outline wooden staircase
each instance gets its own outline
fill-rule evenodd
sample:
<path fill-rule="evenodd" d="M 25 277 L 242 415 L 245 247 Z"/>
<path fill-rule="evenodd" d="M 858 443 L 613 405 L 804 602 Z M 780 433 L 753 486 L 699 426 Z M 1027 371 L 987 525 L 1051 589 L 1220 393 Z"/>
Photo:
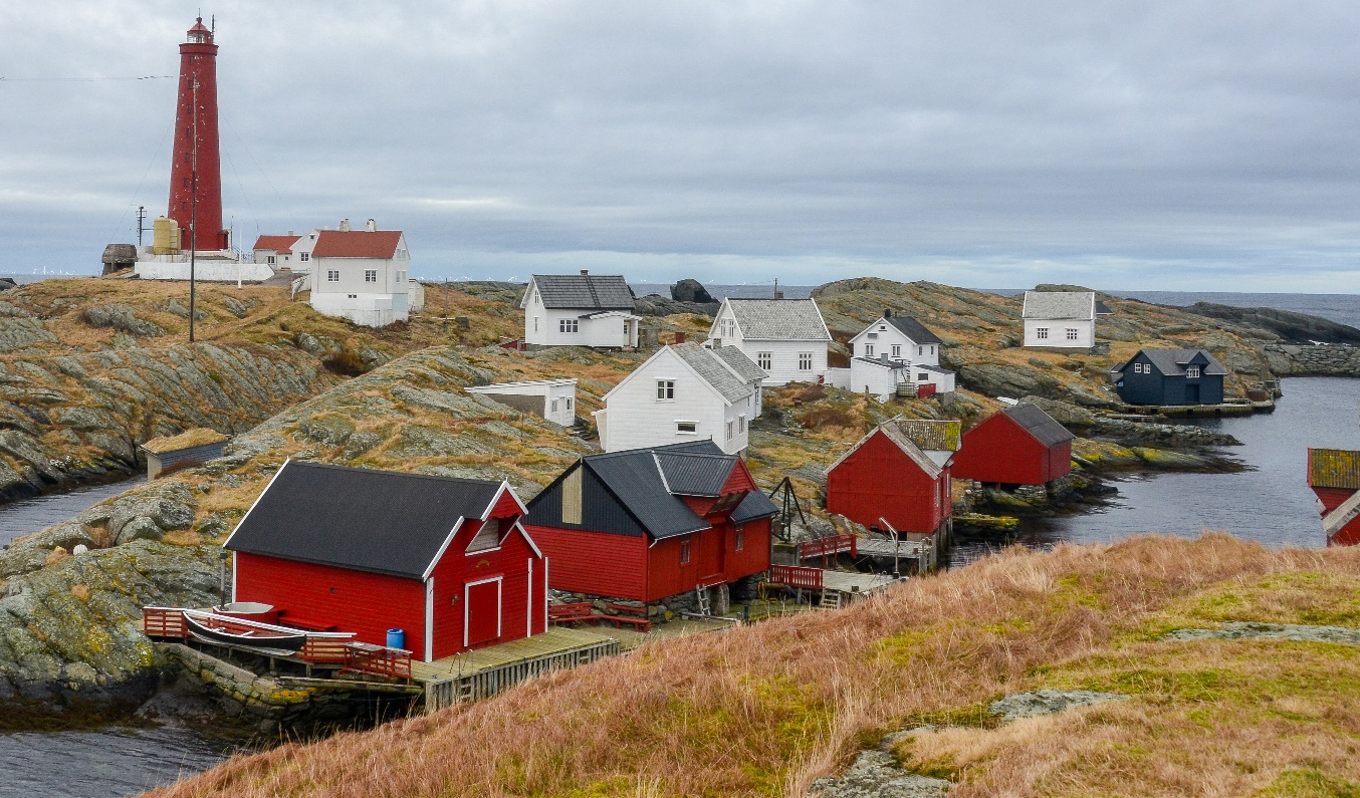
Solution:
<path fill-rule="evenodd" d="M 825 610 L 837 610 L 842 608 L 843 593 L 839 590 L 828 589 L 824 589 L 821 593 L 818 608 Z"/>

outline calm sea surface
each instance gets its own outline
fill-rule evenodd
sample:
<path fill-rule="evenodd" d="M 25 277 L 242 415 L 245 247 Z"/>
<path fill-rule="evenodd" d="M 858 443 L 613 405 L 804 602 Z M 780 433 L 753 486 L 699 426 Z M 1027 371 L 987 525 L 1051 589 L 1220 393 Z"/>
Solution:
<path fill-rule="evenodd" d="M 1228 450 L 1254 469 L 1234 474 L 1165 474 L 1117 481 L 1119 493 L 1105 508 L 1092 513 L 1028 522 L 1012 542 L 1043 549 L 1061 542 L 1106 542 L 1149 531 L 1196 537 L 1204 529 L 1222 529 L 1269 546 L 1322 546 L 1324 541 L 1315 504 L 1304 477 L 1307 446 L 1360 448 L 1360 380 L 1314 378 L 1284 380 L 1285 395 L 1274 414 L 1200 422 L 1234 435 L 1246 445 Z M 57 798 L 109 798 L 131 795 L 206 769 L 235 752 L 237 743 L 199 734 L 196 730 L 169 727 L 152 729 L 113 728 L 95 731 L 0 735 L 0 796 L 53 796 Z M 1344 295 L 1302 295 L 1146 292 L 1112 292 L 1122 296 L 1175 305 L 1204 301 L 1248 307 L 1267 306 L 1313 314 L 1360 327 L 1360 298 Z M 0 506 L 0 545 L 75 516 L 81 510 L 134 485 L 136 480 Z M 1006 543 L 988 538 L 960 538 L 953 554 L 953 565 L 969 562 Z M 770 296 L 774 285 L 707 286 L 715 296 Z M 810 286 L 783 286 L 787 298 L 807 297 Z M 669 294 L 668 285 L 634 285 L 636 292 Z"/>

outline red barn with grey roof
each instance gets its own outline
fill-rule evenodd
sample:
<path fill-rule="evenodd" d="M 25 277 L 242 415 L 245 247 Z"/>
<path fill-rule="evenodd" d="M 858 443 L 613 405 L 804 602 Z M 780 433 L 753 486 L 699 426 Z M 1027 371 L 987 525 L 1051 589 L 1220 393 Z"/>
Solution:
<path fill-rule="evenodd" d="M 883 520 L 899 533 L 930 534 L 946 531 L 952 514 L 952 496 L 950 485 L 952 459 L 958 446 L 959 423 L 955 421 L 922 421 L 897 417 L 879 425 L 829 468 L 827 473 L 826 506 L 828 511 L 842 515 L 864 526 L 884 530 Z"/>
<path fill-rule="evenodd" d="M 1071 447 L 1075 436 L 1040 408 L 1029 404 L 1018 404 L 988 418 L 963 434 L 962 447 L 955 459 L 954 474 L 955 478 L 975 480 L 982 483 L 1016 485 L 1044 485 L 1069 474 L 1071 470 Z"/>
<path fill-rule="evenodd" d="M 358 641 L 384 646 L 388 629 L 402 629 L 415 658 L 430 661 L 475 648 L 542 633 L 547 626 L 547 560 L 519 522 L 526 510 L 508 483 L 346 468 L 290 460 L 282 467 L 223 546 L 234 552 L 233 601 L 269 603 L 281 612 L 279 623 L 306 628 L 355 632 Z"/>

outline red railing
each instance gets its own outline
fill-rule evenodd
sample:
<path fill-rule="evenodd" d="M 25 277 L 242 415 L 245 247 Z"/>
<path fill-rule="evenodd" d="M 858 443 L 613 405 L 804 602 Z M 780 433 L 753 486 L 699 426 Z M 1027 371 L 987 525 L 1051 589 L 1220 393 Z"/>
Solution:
<path fill-rule="evenodd" d="M 798 545 L 798 553 L 800 561 L 816 557 L 822 557 L 825 566 L 827 558 L 843 552 L 848 552 L 853 557 L 857 557 L 857 538 L 853 535 L 832 535 L 801 542 Z"/>
<path fill-rule="evenodd" d="M 297 657 L 310 664 L 340 665 L 343 670 L 388 678 L 409 680 L 411 676 L 411 652 L 403 649 L 395 649 L 352 641 L 353 633 L 322 633 L 279 626 L 214 614 L 211 619 L 211 626 L 228 632 L 239 633 L 251 630 L 306 632 L 307 638 Z M 143 607 L 143 630 L 147 637 L 186 640 L 190 635 L 182 608 Z"/>
<path fill-rule="evenodd" d="M 776 564 L 771 566 L 770 581 L 773 584 L 796 588 L 819 590 L 823 588 L 823 570 L 811 567 L 783 565 Z"/>

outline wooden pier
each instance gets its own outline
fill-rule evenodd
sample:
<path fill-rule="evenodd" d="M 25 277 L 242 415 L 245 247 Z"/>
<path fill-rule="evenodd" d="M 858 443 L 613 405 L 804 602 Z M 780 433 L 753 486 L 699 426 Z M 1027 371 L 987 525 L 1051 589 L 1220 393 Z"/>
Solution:
<path fill-rule="evenodd" d="M 425 711 L 432 712 L 461 703 L 487 698 L 511 686 L 537 676 L 590 663 L 601 658 L 621 654 L 622 647 L 618 638 L 586 630 L 554 627 L 541 634 L 452 656 L 428 663 L 412 662 L 412 678 L 425 686 Z"/>

